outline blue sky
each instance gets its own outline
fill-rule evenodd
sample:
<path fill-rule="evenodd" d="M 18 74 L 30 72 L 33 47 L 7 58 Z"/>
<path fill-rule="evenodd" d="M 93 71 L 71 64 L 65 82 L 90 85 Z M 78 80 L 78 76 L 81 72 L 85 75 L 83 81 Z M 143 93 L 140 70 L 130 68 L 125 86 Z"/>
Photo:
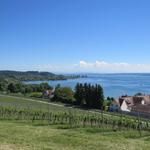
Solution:
<path fill-rule="evenodd" d="M 59 72 L 150 72 L 150 8 L 149 10 L 150 0 L 0 0 L 0 69 L 22 70 L 33 70 Z"/>

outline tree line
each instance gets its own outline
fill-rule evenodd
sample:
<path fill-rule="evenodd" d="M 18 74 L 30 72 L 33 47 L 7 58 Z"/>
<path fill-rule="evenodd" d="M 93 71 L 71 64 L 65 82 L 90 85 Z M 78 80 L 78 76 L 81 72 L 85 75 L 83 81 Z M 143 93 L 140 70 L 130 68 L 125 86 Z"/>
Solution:
<path fill-rule="evenodd" d="M 85 83 L 83 84 L 78 82 L 74 90 L 73 91 L 70 87 L 66 87 L 56 86 L 55 90 L 53 94 L 53 97 L 46 97 L 51 99 L 49 100 L 59 102 L 70 104 L 84 107 L 89 108 L 96 108 L 100 109 L 103 107 L 104 99 L 103 89 L 99 84 L 93 85 Z M 50 91 L 53 89 L 48 83 L 34 84 L 26 84 L 19 82 L 10 82 L 12 83 L 7 83 L 6 86 L 3 82 L 3 84 L 0 83 L 0 91 L 4 91 L 9 93 L 13 93 L 25 95 L 29 96 L 34 97 L 42 98 L 43 96 L 44 91 Z M 5 89 L 3 86 L 5 85 Z"/>
<path fill-rule="evenodd" d="M 75 90 L 75 94 L 76 104 L 79 105 L 86 105 L 86 107 L 91 108 L 102 108 L 104 100 L 103 88 L 99 85 L 98 84 L 94 85 L 88 84 L 87 83 L 83 84 L 82 83 L 78 83 L 76 86 Z"/>
<path fill-rule="evenodd" d="M 51 90 L 52 88 L 48 83 L 34 84 L 29 84 L 15 83 L 11 83 L 9 84 L 8 85 L 7 90 L 11 93 L 20 93 L 25 94 L 35 92 L 43 92 L 45 90 Z"/>

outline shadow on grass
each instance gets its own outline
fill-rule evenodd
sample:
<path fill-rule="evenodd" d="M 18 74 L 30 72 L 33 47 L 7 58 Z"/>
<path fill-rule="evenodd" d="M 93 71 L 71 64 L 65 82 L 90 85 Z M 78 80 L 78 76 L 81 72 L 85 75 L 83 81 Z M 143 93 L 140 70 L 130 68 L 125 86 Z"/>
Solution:
<path fill-rule="evenodd" d="M 37 123 L 33 123 L 32 125 L 37 127 L 44 126 L 50 126 L 47 124 Z"/>
<path fill-rule="evenodd" d="M 122 133 L 123 137 L 127 138 L 128 139 L 143 139 L 144 137 L 144 139 L 148 137 L 150 138 L 150 132 L 146 131 L 141 131 L 141 134 L 139 131 L 135 130 L 131 130 L 123 132 Z"/>
<path fill-rule="evenodd" d="M 111 132 L 115 132 L 111 129 L 108 129 L 104 128 L 106 129 L 100 128 L 88 128 L 86 129 L 85 127 L 85 131 L 89 133 L 98 133 Z"/>

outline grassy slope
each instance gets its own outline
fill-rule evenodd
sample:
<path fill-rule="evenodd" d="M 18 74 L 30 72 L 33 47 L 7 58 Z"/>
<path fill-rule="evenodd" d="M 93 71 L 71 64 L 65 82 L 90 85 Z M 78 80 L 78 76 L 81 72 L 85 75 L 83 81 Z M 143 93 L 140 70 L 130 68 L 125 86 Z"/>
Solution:
<path fill-rule="evenodd" d="M 145 136 L 149 133 L 142 133 L 143 137 L 139 137 L 139 133 L 136 131 L 120 131 L 114 132 L 110 129 L 106 129 L 102 133 L 102 129 L 91 128 L 86 128 L 70 129 L 63 126 L 54 125 L 46 126 L 35 123 L 33 125 L 29 120 L 28 122 L 8 121 L 0 121 L 0 150 L 25 150 L 45 150 L 76 150 L 74 149 L 81 150 L 91 150 L 89 149 L 96 150 L 127 150 L 125 149 L 132 150 L 150 150 L 150 136 Z M 49 108 L 54 111 L 66 111 L 67 109 L 66 107 L 62 107 L 45 104 L 24 100 L 20 98 L 13 98 L 2 96 L 0 96 L 0 104 L 6 106 L 13 105 L 19 107 L 26 108 L 28 107 L 32 109 L 40 109 L 47 110 L 49 106 Z"/>
<path fill-rule="evenodd" d="M 63 104 L 55 103 L 51 103 L 44 101 L 46 100 L 42 101 L 42 99 L 36 99 L 32 98 L 22 97 L 7 95 L 1 95 L 0 93 L 0 106 L 8 106 L 20 108 L 25 108 L 35 110 L 51 111 L 58 112 L 67 112 L 71 110 L 72 112 L 85 114 L 89 113 L 89 111 L 87 110 L 78 109 L 78 108 L 67 107 Z"/>
<path fill-rule="evenodd" d="M 0 105 L 3 106 L 8 106 L 21 108 L 25 108 L 37 110 L 43 110 L 48 111 L 49 108 L 52 111 L 63 111 L 68 110 L 65 106 L 61 105 L 62 106 L 58 106 L 54 104 L 53 105 L 49 105 L 48 102 L 43 101 L 43 103 L 40 103 L 40 101 L 35 99 L 31 99 L 20 97 L 9 97 L 8 95 L 8 97 L 4 95 L 0 95 Z M 41 100 L 42 102 L 42 99 Z"/>
<path fill-rule="evenodd" d="M 0 149 L 23 150 L 58 150 L 111 150 L 127 150 L 125 149 L 132 150 L 149 150 L 150 146 L 149 141 L 150 143 L 150 137 L 143 137 L 139 138 L 139 134 L 135 131 L 131 131 L 115 132 L 109 131 L 101 132 L 101 129 L 90 129 L 86 128 L 72 129 L 63 129 L 63 126 L 46 126 L 34 125 L 30 123 L 12 122 L 5 121 L 1 121 L 0 124 Z"/>

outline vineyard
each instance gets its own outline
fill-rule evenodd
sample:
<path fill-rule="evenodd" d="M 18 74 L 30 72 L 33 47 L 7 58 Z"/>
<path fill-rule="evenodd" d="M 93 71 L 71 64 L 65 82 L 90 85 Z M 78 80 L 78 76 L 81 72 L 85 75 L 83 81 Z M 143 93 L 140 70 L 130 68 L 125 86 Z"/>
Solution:
<path fill-rule="evenodd" d="M 0 142 L 0 149 L 6 149 L 2 147 L 8 146 L 12 148 L 6 148 L 9 149 L 26 149 L 60 149 L 61 146 L 64 150 L 79 149 L 87 150 L 91 148 L 96 150 L 100 149 L 97 147 L 100 145 L 106 150 L 111 148 L 116 150 L 120 150 L 125 148 L 130 150 L 142 150 L 140 149 L 149 150 L 150 124 L 149 120 L 142 119 L 140 116 L 134 117 L 128 116 L 121 114 L 116 115 L 103 112 L 96 112 L 87 110 L 83 110 L 75 108 L 71 108 L 63 106 L 51 105 L 45 103 L 41 103 L 33 101 L 29 101 L 24 99 L 13 97 L 4 96 L 0 96 L 0 135 L 1 133 Z M 134 147 L 130 148 L 131 141 Z M 127 142 L 124 143 L 120 141 L 121 139 Z M 139 146 L 135 144 L 138 142 Z M 114 148 L 111 147 L 112 144 Z M 110 142 L 108 146 L 108 142 Z M 118 143 L 116 146 L 116 142 Z M 124 145 L 124 147 L 121 146 Z"/>
<path fill-rule="evenodd" d="M 58 124 L 67 125 L 71 128 L 88 127 L 95 128 L 102 128 L 100 127 L 106 128 L 110 128 L 117 131 L 118 130 L 130 129 L 137 130 L 141 133 L 142 129 L 144 131 L 150 131 L 150 124 L 149 120 L 145 120 L 141 118 L 140 119 L 140 115 L 136 117 L 129 117 L 122 114 L 116 116 L 112 114 L 107 114 L 104 112 L 98 113 L 90 111 L 86 111 L 78 109 L 70 108 L 62 108 L 54 106 L 48 105 L 43 108 L 42 106 L 38 108 L 37 107 L 33 102 L 30 104 L 30 103 L 29 103 L 23 107 L 22 108 L 19 104 L 17 105 L 13 105 L 11 104 L 7 106 L 6 103 L 5 103 L 1 101 L 0 112 L 0 119 L 3 120 L 27 120 L 33 122 L 40 122 L 49 125 L 53 125 Z M 28 105 L 33 105 L 34 105 L 36 109 L 34 109 Z"/>

